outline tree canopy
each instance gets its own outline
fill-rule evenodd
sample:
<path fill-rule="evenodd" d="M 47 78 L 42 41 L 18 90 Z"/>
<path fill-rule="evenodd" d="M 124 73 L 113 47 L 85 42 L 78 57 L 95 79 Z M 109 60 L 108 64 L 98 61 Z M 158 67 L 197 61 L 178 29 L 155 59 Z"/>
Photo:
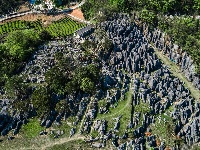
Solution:
<path fill-rule="evenodd" d="M 31 102 L 34 106 L 36 109 L 38 116 L 41 116 L 42 114 L 46 114 L 45 113 L 50 111 L 54 103 L 53 103 L 50 93 L 49 89 L 45 87 L 40 87 L 36 89 L 31 96 Z"/>

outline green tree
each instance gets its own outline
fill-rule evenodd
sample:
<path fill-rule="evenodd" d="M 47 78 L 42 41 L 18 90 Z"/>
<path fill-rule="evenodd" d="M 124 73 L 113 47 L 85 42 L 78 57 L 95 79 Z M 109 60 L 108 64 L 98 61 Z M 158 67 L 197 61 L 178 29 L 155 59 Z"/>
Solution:
<path fill-rule="evenodd" d="M 88 93 L 92 93 L 93 90 L 94 92 L 95 85 L 94 87 L 94 82 L 92 82 L 90 78 L 83 78 L 81 83 L 80 88 L 81 90 Z"/>
<path fill-rule="evenodd" d="M 64 90 L 65 84 L 67 79 L 63 73 L 59 68 L 55 66 L 56 67 L 54 67 L 45 74 L 46 83 L 47 83 L 51 90 L 52 90 L 56 93 L 60 94 L 64 94 L 65 91 Z"/>
<path fill-rule="evenodd" d="M 31 102 L 34 106 L 36 109 L 38 115 L 41 116 L 42 114 L 46 114 L 45 113 L 50 111 L 54 104 L 51 99 L 51 97 L 49 89 L 45 87 L 40 87 L 36 89 L 31 96 Z"/>
<path fill-rule="evenodd" d="M 60 100 L 56 105 L 55 109 L 57 112 L 64 113 L 70 113 L 69 105 L 68 104 L 66 100 L 64 99 L 62 100 Z"/>
<path fill-rule="evenodd" d="M 21 61 L 25 60 L 33 51 L 39 43 L 40 42 L 39 35 L 33 30 L 19 30 L 17 31 L 16 31 L 9 33 L 5 40 L 5 42 L 4 44 L 6 48 L 9 52 L 10 55 L 15 58 Z"/>
<path fill-rule="evenodd" d="M 23 84 L 23 80 L 22 77 L 20 77 L 16 75 L 8 79 L 7 80 L 5 84 L 5 89 L 7 94 L 10 98 L 19 99 L 25 99 L 29 97 L 27 96 L 31 93 L 29 93 L 29 89 L 27 85 L 24 82 Z"/>
<path fill-rule="evenodd" d="M 43 41 L 47 41 L 51 39 L 52 37 L 48 31 L 44 30 L 42 30 L 39 34 L 39 38 Z"/>

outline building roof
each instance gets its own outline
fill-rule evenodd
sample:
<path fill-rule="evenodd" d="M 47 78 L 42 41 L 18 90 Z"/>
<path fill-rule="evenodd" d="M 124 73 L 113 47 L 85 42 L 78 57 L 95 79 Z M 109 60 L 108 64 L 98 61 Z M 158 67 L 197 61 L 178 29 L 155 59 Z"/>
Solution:
<path fill-rule="evenodd" d="M 82 28 L 76 31 L 76 34 L 80 36 L 84 36 L 85 33 L 89 31 L 94 30 L 94 26 L 93 25 L 89 25 L 87 26 Z"/>

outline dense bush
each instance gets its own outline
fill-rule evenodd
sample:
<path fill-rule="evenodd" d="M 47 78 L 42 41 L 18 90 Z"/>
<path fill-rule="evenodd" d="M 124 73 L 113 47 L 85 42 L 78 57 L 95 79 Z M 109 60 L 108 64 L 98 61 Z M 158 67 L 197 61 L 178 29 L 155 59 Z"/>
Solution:
<path fill-rule="evenodd" d="M 67 58 L 62 55 L 63 54 L 58 53 L 56 56 L 56 58 L 57 62 L 55 66 L 46 73 L 45 78 L 49 88 L 53 91 L 58 94 L 67 94 L 79 91 L 82 91 L 88 93 L 92 93 L 95 89 L 95 85 L 98 81 L 99 77 L 99 68 L 96 66 L 92 64 L 88 65 L 83 67 L 78 65 L 73 67 L 72 62 L 73 64 L 75 60 L 71 60 L 71 58 L 67 57 Z"/>
<path fill-rule="evenodd" d="M 39 35 L 32 30 L 17 30 L 19 31 L 12 32 L 6 37 L 4 45 L 9 54 L 10 55 L 14 58 L 19 59 L 17 60 L 22 61 L 26 60 L 27 56 L 28 56 L 34 51 L 35 47 L 39 44 L 40 40 Z"/>
<path fill-rule="evenodd" d="M 48 112 L 54 108 L 54 104 L 55 105 L 50 94 L 51 93 L 48 88 L 44 87 L 39 87 L 41 88 L 37 88 L 33 93 L 31 96 L 31 102 L 34 106 L 36 109 L 38 117 L 39 116 L 40 116 Z"/>
<path fill-rule="evenodd" d="M 0 83 L 2 84 L 4 83 L 6 78 L 12 76 L 12 75 L 17 73 L 23 65 L 25 61 L 27 61 L 32 53 L 35 49 L 40 43 L 40 39 L 38 34 L 32 30 L 20 30 L 9 33 L 8 35 L 5 39 L 4 43 L 1 43 L 0 46 L 0 52 L 1 56 L 0 61 L 0 74 L 1 78 L 0 79 Z"/>

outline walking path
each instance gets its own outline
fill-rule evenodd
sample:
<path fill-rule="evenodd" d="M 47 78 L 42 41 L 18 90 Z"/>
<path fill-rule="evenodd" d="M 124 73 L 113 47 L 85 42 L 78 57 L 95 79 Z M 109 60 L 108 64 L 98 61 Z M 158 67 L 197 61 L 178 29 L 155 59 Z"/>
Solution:
<path fill-rule="evenodd" d="M 47 143 L 44 145 L 43 145 L 38 149 L 43 150 L 44 150 L 49 147 L 52 147 L 56 145 L 60 145 L 65 143 L 77 140 L 84 140 L 85 137 L 81 135 L 78 134 L 74 135 L 74 136 L 70 138 L 66 137 L 67 138 L 62 138 L 55 142 Z"/>
<path fill-rule="evenodd" d="M 184 82 L 186 87 L 190 90 L 191 94 L 196 100 L 200 101 L 200 91 L 195 88 L 192 84 L 193 83 L 189 82 L 180 70 L 178 66 L 177 65 L 172 63 L 167 57 L 163 55 L 161 51 L 157 50 L 152 44 L 152 46 L 154 49 L 156 54 L 164 63 L 165 64 L 168 66 L 169 66 L 170 71 L 172 72 L 174 76 L 178 77 L 180 80 Z"/>

